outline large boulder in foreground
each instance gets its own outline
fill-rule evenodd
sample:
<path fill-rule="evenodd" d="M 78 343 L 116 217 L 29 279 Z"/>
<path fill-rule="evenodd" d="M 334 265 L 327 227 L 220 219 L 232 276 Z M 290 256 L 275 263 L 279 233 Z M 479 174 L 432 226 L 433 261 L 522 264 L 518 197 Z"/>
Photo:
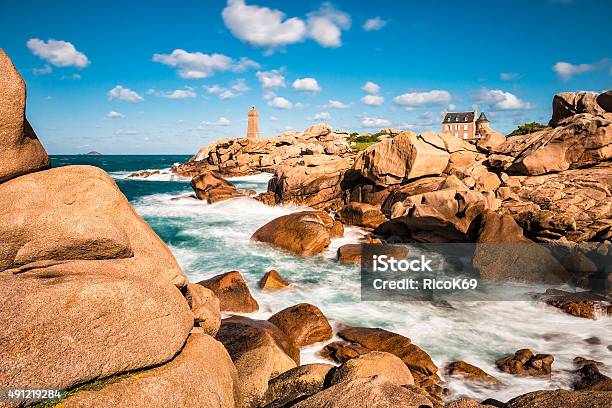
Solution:
<path fill-rule="evenodd" d="M 378 185 L 383 186 L 398 184 L 404 181 L 430 175 L 438 175 L 446 169 L 450 159 L 450 155 L 442 138 L 433 132 L 426 132 L 419 136 L 409 133 L 404 133 L 371 146 L 359 154 L 352 168 L 359 171 L 363 176 Z"/>
<path fill-rule="evenodd" d="M 191 334 L 179 355 L 164 365 L 131 375 L 97 390 L 79 391 L 60 403 L 65 408 L 90 408 L 119 406 L 136 408 L 165 407 L 185 407 L 189 406 L 231 408 L 241 405 L 238 374 L 228 353 L 220 343 L 205 334 Z"/>
<path fill-rule="evenodd" d="M 152 230 L 133 210 L 112 179 L 100 169 L 88 166 L 69 166 L 20 176 L 0 184 L 0 243 L 0 322 L 3 328 L 0 338 L 0 383 L 7 387 L 40 387 L 64 389 L 126 371 L 133 371 L 167 362 L 180 351 L 194 323 L 194 315 L 180 290 L 186 286 L 188 281 L 168 249 Z"/>
<path fill-rule="evenodd" d="M 221 311 L 225 311 L 247 313 L 256 312 L 259 308 L 258 302 L 252 296 L 249 289 L 240 272 L 236 271 L 231 271 L 199 282 L 198 285 L 202 285 L 212 291 L 219 298 Z"/>
<path fill-rule="evenodd" d="M 549 126 L 555 127 L 562 121 L 565 119 L 581 113 L 588 113 L 594 115 L 598 115 L 602 114 L 606 111 L 599 103 L 598 94 L 591 92 L 562 92 L 555 95 L 552 102 L 552 117 L 549 122 Z"/>
<path fill-rule="evenodd" d="M 252 240 L 267 243 L 281 249 L 284 249 L 297 254 L 306 256 L 315 255 L 321 252 L 331 243 L 331 239 L 343 235 L 341 224 L 337 223 L 326 213 L 322 211 L 302 211 L 279 217 L 269 222 L 257 230 L 251 237 Z"/>
<path fill-rule="evenodd" d="M 268 387 L 268 381 L 289 370 L 299 365 L 300 358 L 299 349 L 281 330 L 268 321 L 255 320 L 239 316 L 233 316 L 223 320 L 216 338 L 223 344 L 229 353 L 237 369 L 241 384 L 241 393 L 247 405 L 257 405 L 264 395 Z"/>
<path fill-rule="evenodd" d="M 333 335 L 331 326 L 324 315 L 316 306 L 305 303 L 301 303 L 284 309 L 276 313 L 267 320 L 272 323 L 287 335 L 298 347 L 312 344 L 330 339 Z"/>
<path fill-rule="evenodd" d="M 558 389 L 549 391 L 537 391 L 528 393 L 517 397 L 507 402 L 506 407 L 509 408 L 557 408 L 561 407 L 582 408 L 607 408 L 612 406 L 612 393 L 607 391 L 570 391 Z"/>
<path fill-rule="evenodd" d="M 50 164 L 48 156 L 25 116 L 26 102 L 26 84 L 6 53 L 0 47 L 0 183 L 15 177 L 32 172 L 48 168 Z"/>
<path fill-rule="evenodd" d="M 418 387 L 410 386 L 404 387 L 394 383 L 383 376 L 377 377 L 361 378 L 336 384 L 294 405 L 294 408 L 394 408 L 398 407 L 407 408 L 433 408 L 433 404 Z"/>

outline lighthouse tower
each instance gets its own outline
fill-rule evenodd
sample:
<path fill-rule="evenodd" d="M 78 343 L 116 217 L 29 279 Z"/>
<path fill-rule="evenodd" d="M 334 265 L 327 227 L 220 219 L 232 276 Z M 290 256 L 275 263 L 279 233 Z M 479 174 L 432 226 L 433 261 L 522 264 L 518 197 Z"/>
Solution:
<path fill-rule="evenodd" d="M 248 112 L 248 122 L 247 135 L 247 139 L 255 139 L 259 137 L 258 114 L 257 110 L 253 106 Z"/>

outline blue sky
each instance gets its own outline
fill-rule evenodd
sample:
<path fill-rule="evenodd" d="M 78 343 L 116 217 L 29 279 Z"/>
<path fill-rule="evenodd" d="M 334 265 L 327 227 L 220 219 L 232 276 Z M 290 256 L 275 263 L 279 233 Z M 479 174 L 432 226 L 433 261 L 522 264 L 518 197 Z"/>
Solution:
<path fill-rule="evenodd" d="M 212 140 L 246 134 L 246 112 L 253 104 L 260 111 L 260 127 L 264 136 L 276 135 L 287 129 L 302 130 L 313 123 L 326 122 L 339 129 L 371 133 L 387 126 L 411 130 L 438 129 L 442 110 L 471 110 L 474 105 L 488 114 L 492 127 L 506 133 L 524 121 L 548 121 L 552 96 L 558 91 L 601 90 L 612 88 L 612 4 L 609 0 L 453 1 L 306 1 L 298 2 L 255 0 L 147 1 L 108 1 L 95 5 L 74 1 L 3 1 L 0 12 L 0 42 L 28 83 L 28 117 L 50 154 L 71 154 L 95 150 L 108 154 L 137 154 L 192 153 Z"/>

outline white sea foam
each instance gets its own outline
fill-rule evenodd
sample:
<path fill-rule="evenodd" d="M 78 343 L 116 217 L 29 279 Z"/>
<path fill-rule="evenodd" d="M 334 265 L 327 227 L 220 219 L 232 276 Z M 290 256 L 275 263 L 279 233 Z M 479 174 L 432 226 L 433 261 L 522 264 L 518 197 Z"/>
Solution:
<path fill-rule="evenodd" d="M 182 182 L 191 180 L 191 178 L 181 176 L 170 171 L 170 167 L 165 169 L 147 169 L 135 171 L 120 171 L 110 172 L 111 177 L 118 179 L 132 179 L 136 180 L 157 181 L 178 181 Z M 152 174 L 148 176 L 131 176 L 134 174 L 142 173 L 144 172 L 160 172 L 156 174 Z"/>
<path fill-rule="evenodd" d="M 478 388 L 459 380 L 447 379 L 451 393 L 450 398 L 468 397 L 477 399 L 494 398 L 504 401 L 526 392 L 539 389 L 570 388 L 572 359 L 578 355 L 601 361 L 608 367 L 612 366 L 612 354 L 606 347 L 611 343 L 612 319 L 587 320 L 570 316 L 552 307 L 533 302 L 466 302 L 437 305 L 427 302 L 361 302 L 359 267 L 339 265 L 334 259 L 337 248 L 342 244 L 356 241 L 365 233 L 357 228 L 346 228 L 345 237 L 333 241 L 329 249 L 319 256 L 299 257 L 250 241 L 250 237 L 256 229 L 275 218 L 304 208 L 293 206 L 270 207 L 250 198 L 239 198 L 210 205 L 190 197 L 177 199 L 168 194 L 155 194 L 140 199 L 134 203 L 136 210 L 160 232 L 192 281 L 198 281 L 229 270 L 241 270 L 260 306 L 260 311 L 251 316 L 258 318 L 268 318 L 271 314 L 296 303 L 305 302 L 317 305 L 336 327 L 341 324 L 382 327 L 406 336 L 429 353 L 440 368 L 451 361 L 464 360 L 498 377 L 505 385 L 499 389 Z M 500 373 L 495 366 L 495 360 L 520 348 L 529 348 L 538 353 L 549 353 L 555 356 L 552 378 L 522 378 Z M 286 290 L 275 292 L 261 292 L 256 283 L 266 271 L 275 268 L 293 285 Z M 318 355 L 323 343 L 302 349 L 302 363 L 323 361 Z M 263 187 L 267 181 L 263 174 L 231 179 L 237 183 L 253 183 Z M 599 336 L 602 344 L 588 344 L 585 339 Z M 169 227 L 175 230 L 172 234 L 165 232 Z"/>

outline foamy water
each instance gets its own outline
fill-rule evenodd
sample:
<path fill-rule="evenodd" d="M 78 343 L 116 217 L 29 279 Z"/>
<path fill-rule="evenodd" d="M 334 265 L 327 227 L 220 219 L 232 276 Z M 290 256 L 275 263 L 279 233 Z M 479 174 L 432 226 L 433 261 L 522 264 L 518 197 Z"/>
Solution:
<path fill-rule="evenodd" d="M 612 366 L 612 352 L 607 348 L 612 342 L 612 320 L 608 318 L 593 321 L 570 316 L 554 308 L 535 302 L 457 302 L 442 306 L 424 302 L 360 302 L 360 276 L 358 267 L 341 265 L 334 261 L 336 249 L 344 243 L 355 242 L 365 233 L 357 228 L 346 228 L 345 237 L 333 241 L 329 249 L 319 256 L 299 257 L 250 241 L 250 237 L 257 228 L 278 216 L 305 209 L 297 206 L 268 207 L 250 198 L 239 198 L 210 205 L 182 194 L 152 194 L 132 202 L 136 209 L 155 229 L 166 242 L 191 280 L 195 282 L 231 270 L 240 270 L 260 305 L 260 311 L 249 316 L 263 319 L 284 308 L 300 302 L 311 303 L 319 307 L 335 327 L 344 324 L 385 328 L 411 338 L 413 342 L 428 352 L 441 369 L 448 362 L 462 360 L 475 365 L 500 379 L 506 385 L 498 389 L 477 388 L 459 380 L 449 380 L 450 398 L 469 397 L 477 399 L 494 398 L 504 401 L 529 391 L 541 389 L 569 388 L 572 380 L 572 359 L 577 356 L 588 357 Z M 495 360 L 520 348 L 530 348 L 537 353 L 554 354 L 553 374 L 551 379 L 521 378 L 501 373 L 495 367 Z M 292 285 L 286 290 L 262 293 L 257 286 L 258 281 L 269 269 L 277 269 Z M 238 187 L 266 191 L 269 174 L 231 178 Z M 323 361 L 317 354 L 325 343 L 308 346 L 302 350 L 302 363 Z M 585 339 L 598 336 L 602 343 L 597 345 L 588 344 Z"/>

